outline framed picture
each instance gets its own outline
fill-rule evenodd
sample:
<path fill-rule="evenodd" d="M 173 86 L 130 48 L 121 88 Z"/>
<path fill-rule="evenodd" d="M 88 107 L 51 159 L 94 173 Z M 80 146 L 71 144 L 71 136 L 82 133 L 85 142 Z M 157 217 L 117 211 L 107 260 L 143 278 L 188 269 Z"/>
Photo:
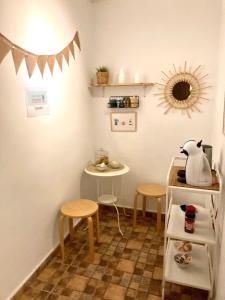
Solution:
<path fill-rule="evenodd" d="M 45 88 L 35 89 L 31 88 L 27 88 L 26 91 L 26 99 L 27 113 L 27 117 L 37 117 L 47 115 L 51 114 L 50 113 L 50 108 L 48 99 L 47 95 L 47 91 Z"/>
<path fill-rule="evenodd" d="M 137 113 L 135 112 L 111 112 L 111 131 L 116 132 L 135 132 L 137 129 Z"/>

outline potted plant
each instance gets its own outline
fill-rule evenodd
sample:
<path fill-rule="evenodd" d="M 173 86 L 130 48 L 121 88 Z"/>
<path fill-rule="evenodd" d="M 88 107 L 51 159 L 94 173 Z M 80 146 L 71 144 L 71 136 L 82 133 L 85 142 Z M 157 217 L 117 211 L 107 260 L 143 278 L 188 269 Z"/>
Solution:
<path fill-rule="evenodd" d="M 108 84 L 109 74 L 107 67 L 103 66 L 99 66 L 101 67 L 97 68 L 96 76 L 97 80 L 97 84 Z"/>

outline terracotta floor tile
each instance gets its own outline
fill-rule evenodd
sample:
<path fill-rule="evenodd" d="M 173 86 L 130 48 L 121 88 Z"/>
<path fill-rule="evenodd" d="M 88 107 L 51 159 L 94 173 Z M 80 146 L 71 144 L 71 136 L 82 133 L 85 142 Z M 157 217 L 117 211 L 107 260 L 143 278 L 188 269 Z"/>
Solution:
<path fill-rule="evenodd" d="M 123 300 L 125 296 L 126 290 L 126 288 L 113 284 L 110 284 L 108 287 L 104 296 L 104 299 L 109 300 Z"/>
<path fill-rule="evenodd" d="M 46 299 L 51 300 L 57 300 L 58 296 L 57 294 L 50 294 L 48 298 Z"/>
<path fill-rule="evenodd" d="M 87 283 L 89 279 L 83 276 L 77 275 L 75 275 L 69 282 L 67 285 L 67 287 L 73 290 L 80 291 L 84 291 L 87 285 Z"/>
<path fill-rule="evenodd" d="M 112 242 L 113 236 L 112 236 L 105 234 L 101 234 L 100 237 L 100 243 L 105 243 L 110 244 Z"/>
<path fill-rule="evenodd" d="M 159 255 L 163 256 L 164 254 L 164 246 L 160 246 L 158 251 L 158 255 Z"/>
<path fill-rule="evenodd" d="M 155 267 L 154 270 L 153 275 L 153 279 L 160 280 L 164 279 L 163 278 L 163 269 L 159 267 Z"/>
<path fill-rule="evenodd" d="M 191 296 L 189 295 L 184 295 L 186 294 L 182 295 L 181 296 L 181 300 L 191 300 Z"/>
<path fill-rule="evenodd" d="M 128 240 L 126 247 L 126 248 L 131 249 L 141 250 L 141 249 L 143 245 L 143 241 L 133 240 Z"/>
<path fill-rule="evenodd" d="M 138 290 L 133 289 L 129 289 L 131 288 L 127 289 L 126 295 L 129 297 L 134 298 L 136 299 L 137 291 Z"/>
<path fill-rule="evenodd" d="M 117 269 L 128 273 L 133 273 L 134 271 L 135 266 L 135 262 L 125 259 L 120 259 L 118 265 L 117 264 Z"/>
<path fill-rule="evenodd" d="M 138 224 L 135 229 L 134 232 L 136 232 L 147 233 L 148 229 L 148 226 Z"/>
<path fill-rule="evenodd" d="M 121 279 L 120 284 L 120 285 L 124 287 L 128 287 L 130 283 L 132 276 L 132 274 L 128 273 L 124 273 Z"/>
<path fill-rule="evenodd" d="M 38 275 L 37 279 L 41 280 L 42 281 L 48 282 L 53 274 L 54 274 L 56 270 L 55 268 L 48 267 L 46 268 Z"/>
<path fill-rule="evenodd" d="M 147 299 L 148 300 L 160 300 L 163 298 L 153 295 L 149 295 Z"/>

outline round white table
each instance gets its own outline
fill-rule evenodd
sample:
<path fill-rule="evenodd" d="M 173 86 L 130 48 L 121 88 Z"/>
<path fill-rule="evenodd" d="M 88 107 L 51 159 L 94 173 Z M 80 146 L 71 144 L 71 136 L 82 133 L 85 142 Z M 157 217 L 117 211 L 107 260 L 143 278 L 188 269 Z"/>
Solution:
<path fill-rule="evenodd" d="M 116 203 L 118 200 L 118 196 L 115 195 L 113 177 L 116 177 L 121 176 L 127 174 L 130 170 L 130 169 L 127 165 L 123 164 L 122 163 L 122 167 L 118 169 L 108 168 L 104 171 L 98 171 L 93 164 L 86 167 L 84 171 L 89 175 L 98 177 L 97 178 L 97 188 L 98 202 L 101 204 L 110 205 L 110 204 L 114 205 L 115 208 L 117 213 L 118 225 L 119 230 L 122 236 L 123 236 L 123 234 L 120 227 L 119 214 L 118 207 L 117 209 Z M 111 185 L 111 193 L 109 194 L 105 194 L 101 191 L 103 191 L 103 181 L 100 181 L 100 179 L 104 179 L 105 178 L 112 178 Z"/>

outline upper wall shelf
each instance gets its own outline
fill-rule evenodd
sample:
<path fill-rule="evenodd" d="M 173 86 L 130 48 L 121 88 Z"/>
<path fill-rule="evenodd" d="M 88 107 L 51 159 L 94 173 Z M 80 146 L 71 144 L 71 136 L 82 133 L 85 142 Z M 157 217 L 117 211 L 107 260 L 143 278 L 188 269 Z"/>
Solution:
<path fill-rule="evenodd" d="M 124 87 L 140 87 L 144 89 L 144 95 L 145 97 L 146 88 L 154 85 L 154 83 L 147 82 L 145 83 L 117 83 L 101 84 L 92 84 L 91 83 L 90 88 L 100 88 L 98 87 L 102 88 L 103 94 L 104 97 L 105 88 L 110 87 L 114 88 L 119 87 L 117 88 Z"/>
<path fill-rule="evenodd" d="M 139 87 L 145 87 L 152 86 L 155 84 L 153 83 L 120 83 L 122 84 L 118 83 L 111 83 L 109 84 L 91 84 L 91 87 L 137 87 L 141 86 Z"/>

